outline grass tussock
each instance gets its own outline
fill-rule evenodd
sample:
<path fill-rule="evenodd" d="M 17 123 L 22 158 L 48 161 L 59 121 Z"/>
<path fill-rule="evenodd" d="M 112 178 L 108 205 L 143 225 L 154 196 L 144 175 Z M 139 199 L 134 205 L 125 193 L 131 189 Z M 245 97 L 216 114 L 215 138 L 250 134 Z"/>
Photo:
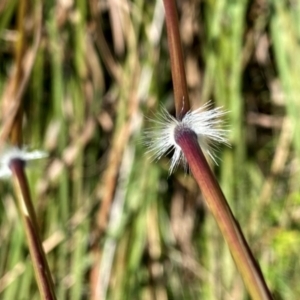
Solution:
<path fill-rule="evenodd" d="M 171 75 L 162 1 L 117 1 L 111 6 L 112 1 L 47 1 L 40 10 L 38 1 L 26 1 L 21 15 L 18 0 L 0 2 L 0 50 L 1 146 L 6 141 L 7 133 L 14 111 L 6 113 L 11 99 L 16 99 L 23 103 L 24 117 L 22 123 L 23 145 L 49 152 L 48 158 L 28 164 L 27 172 L 38 223 L 53 278 L 58 299 L 91 299 L 96 293 L 105 299 L 247 299 L 246 291 L 227 248 L 211 216 L 207 212 L 195 182 L 180 169 L 168 178 L 168 157 L 155 164 L 148 159 L 141 141 L 149 122 L 145 116 L 154 116 L 163 104 L 170 112 L 174 112 Z M 299 299 L 300 198 L 299 169 L 300 145 L 299 132 L 300 90 L 299 1 L 199 1 L 181 1 L 178 9 L 188 88 L 192 105 L 196 108 L 210 100 L 230 111 L 226 119 L 231 148 L 220 148 L 218 154 L 220 161 L 215 170 L 227 198 L 260 264 L 269 286 L 276 299 Z M 26 242 L 10 181 L 0 181 L 0 236 L 1 240 L 0 263 L 0 299 L 40 299 Z"/>

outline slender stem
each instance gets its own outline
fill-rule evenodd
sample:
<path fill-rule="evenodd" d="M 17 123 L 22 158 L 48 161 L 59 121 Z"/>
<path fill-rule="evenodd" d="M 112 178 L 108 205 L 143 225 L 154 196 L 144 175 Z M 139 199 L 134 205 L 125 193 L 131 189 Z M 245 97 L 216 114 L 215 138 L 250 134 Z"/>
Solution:
<path fill-rule="evenodd" d="M 248 290 L 253 299 L 272 299 L 271 294 L 266 284 L 260 268 L 255 259 L 242 232 L 238 223 L 232 213 L 224 195 L 207 162 L 198 143 L 196 134 L 191 130 L 187 128 L 178 128 L 175 134 L 176 143 L 180 146 L 189 164 L 191 170 L 203 194 L 204 198 L 220 229 L 229 247 L 238 269 L 242 276 Z"/>
<path fill-rule="evenodd" d="M 188 92 L 187 87 L 185 70 L 184 66 L 182 48 L 180 36 L 179 32 L 177 11 L 174 0 L 164 0 L 165 13 L 166 21 L 167 33 L 170 56 L 172 77 L 173 84 L 176 115 L 177 119 L 182 119 L 186 113 L 190 110 L 190 106 Z"/>
<path fill-rule="evenodd" d="M 10 164 L 10 167 L 12 171 L 14 181 L 14 185 L 17 196 L 19 208 L 21 212 L 22 218 L 32 260 L 34 268 L 36 278 L 42 299 L 52 300 L 56 299 L 54 291 L 54 287 L 52 279 L 46 257 L 37 228 L 38 228 L 36 217 L 32 203 L 28 183 L 24 171 L 24 162 L 19 159 L 13 159 Z"/>

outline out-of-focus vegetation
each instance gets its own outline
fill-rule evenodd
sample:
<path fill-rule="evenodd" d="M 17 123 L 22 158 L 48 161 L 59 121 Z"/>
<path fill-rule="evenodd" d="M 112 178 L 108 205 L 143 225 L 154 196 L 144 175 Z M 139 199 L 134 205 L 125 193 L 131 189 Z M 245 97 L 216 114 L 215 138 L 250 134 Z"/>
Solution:
<path fill-rule="evenodd" d="M 23 125 L 25 146 L 47 150 L 49 158 L 35 163 L 27 169 L 40 228 L 59 299 L 100 299 L 248 299 L 244 286 L 216 224 L 204 207 L 201 196 L 193 180 L 180 169 L 168 178 L 168 158 L 155 163 L 148 159 L 141 141 L 144 129 L 149 125 L 146 116 L 153 117 L 162 104 L 173 112 L 172 87 L 162 1 L 62 1 L 45 1 L 41 15 L 38 8 L 39 1 L 25 1 L 26 13 L 22 22 L 25 35 L 22 52 L 15 50 L 19 47 L 17 25 L 20 2 L 4 0 L 0 4 L 0 89 L 2 99 L 7 93 L 7 89 L 20 52 L 24 71 L 28 68 L 29 53 L 34 57 L 32 73 L 22 96 L 26 115 Z M 208 1 L 178 1 L 180 25 L 190 95 L 193 106 L 197 107 L 211 99 L 229 111 L 227 123 L 230 130 L 231 148 L 219 150 L 220 163 L 215 171 L 276 299 L 299 299 L 300 295 L 300 197 L 299 164 L 300 150 L 299 126 L 300 103 L 300 1 L 257 0 L 253 1 Z M 9 180 L 0 182 L 0 299 L 39 299 L 26 242 Z M 40 20 L 42 28 L 38 51 L 33 51 Z"/>

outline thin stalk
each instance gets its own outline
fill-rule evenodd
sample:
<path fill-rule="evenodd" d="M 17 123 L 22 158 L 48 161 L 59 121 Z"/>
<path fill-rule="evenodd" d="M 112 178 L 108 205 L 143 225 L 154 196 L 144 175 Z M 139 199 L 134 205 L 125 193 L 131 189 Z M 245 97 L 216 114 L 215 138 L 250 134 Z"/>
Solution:
<path fill-rule="evenodd" d="M 272 299 L 271 294 L 266 284 L 260 268 L 255 259 L 240 228 L 240 227 L 233 214 L 218 183 L 211 170 L 200 148 L 196 134 L 192 130 L 185 128 L 178 128 L 175 133 L 175 141 L 181 148 L 186 158 L 192 173 L 202 192 L 207 205 L 214 217 L 229 247 L 238 269 L 252 298 L 255 299 Z"/>
<path fill-rule="evenodd" d="M 177 127 L 175 134 L 175 141 L 181 148 L 186 158 L 192 172 L 203 194 L 204 198 L 220 229 L 230 249 L 232 255 L 248 290 L 253 299 L 272 299 L 271 294 L 266 284 L 261 271 L 244 237 L 239 225 L 235 219 L 222 191 L 207 162 L 198 143 L 197 135 L 191 129 L 184 127 Z M 190 109 L 183 58 L 178 25 L 178 20 L 176 8 L 174 0 L 164 0 L 165 11 L 166 15 L 166 22 L 173 83 L 176 114 L 177 119 L 182 120 L 185 115 Z"/>
<path fill-rule="evenodd" d="M 28 183 L 24 171 L 24 162 L 19 159 L 13 159 L 10 164 L 10 167 L 12 171 L 14 186 L 23 223 L 32 260 L 37 281 L 38 286 L 42 299 L 52 300 L 56 299 L 54 291 L 54 287 L 46 257 L 38 231 L 38 227 L 29 189 Z"/>
<path fill-rule="evenodd" d="M 174 0 L 164 0 L 165 13 L 166 21 L 167 33 L 169 49 L 170 56 L 172 77 L 174 93 L 174 98 L 176 111 L 176 115 L 177 119 L 181 120 L 184 116 L 190 109 L 189 99 L 184 66 L 182 48 L 180 36 L 179 32 L 178 19 L 177 12 Z"/>
<path fill-rule="evenodd" d="M 23 223 L 32 260 L 38 286 L 42 299 L 56 299 L 54 292 L 54 287 L 47 262 L 46 258 L 38 232 L 38 227 L 34 210 L 26 177 L 24 170 L 24 162 L 20 159 L 15 158 L 10 161 L 10 165 L 14 186 L 20 212 Z M 17 70 L 12 80 L 10 97 L 7 97 L 14 110 L 14 114 L 9 114 L 9 118 L 8 126 L 6 130 L 6 134 L 9 140 L 10 144 L 16 147 L 21 147 L 23 138 L 22 131 L 23 116 L 22 97 L 24 91 L 32 69 L 34 58 L 38 48 L 41 31 L 41 18 L 42 14 L 41 3 L 38 3 L 36 7 L 36 15 L 37 29 L 35 37 L 35 42 L 31 59 L 30 64 L 27 63 L 27 70 L 23 67 L 25 59 L 26 47 L 26 38 L 24 26 L 26 14 L 28 7 L 28 1 L 24 0 L 19 6 L 18 15 L 18 29 L 19 37 L 15 48 L 16 66 Z M 2 132 L 1 137 L 4 137 Z M 22 78 L 25 78 L 23 82 Z"/>

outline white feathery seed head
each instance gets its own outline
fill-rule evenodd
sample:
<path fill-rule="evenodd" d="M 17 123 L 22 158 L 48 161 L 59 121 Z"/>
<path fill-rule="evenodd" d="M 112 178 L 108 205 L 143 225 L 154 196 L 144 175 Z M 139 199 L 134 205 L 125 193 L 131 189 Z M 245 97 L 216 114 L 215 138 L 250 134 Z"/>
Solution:
<path fill-rule="evenodd" d="M 23 161 L 29 161 L 44 158 L 48 156 L 46 152 L 42 151 L 36 150 L 30 152 L 25 149 L 21 149 L 17 147 L 6 147 L 4 150 L 3 148 L 0 154 L 0 178 L 5 178 L 10 177 L 12 173 L 10 169 L 10 162 L 14 159 L 19 159 Z"/>
<path fill-rule="evenodd" d="M 217 164 L 216 158 L 217 144 L 224 144 L 229 146 L 229 143 L 226 137 L 228 133 L 228 130 L 221 127 L 224 127 L 224 120 L 221 118 L 228 112 L 221 109 L 223 107 L 211 108 L 212 104 L 213 103 L 209 102 L 194 111 L 189 111 L 181 121 L 170 115 L 166 109 L 162 108 L 162 110 L 158 115 L 157 119 L 149 119 L 155 125 L 146 131 L 145 136 L 145 144 L 153 160 L 158 160 L 164 155 L 174 150 L 171 160 L 169 173 L 171 174 L 182 161 L 186 169 L 187 163 L 180 147 L 175 140 L 175 128 L 187 128 L 193 131 L 197 135 L 199 144 L 205 155 L 208 156 Z"/>

